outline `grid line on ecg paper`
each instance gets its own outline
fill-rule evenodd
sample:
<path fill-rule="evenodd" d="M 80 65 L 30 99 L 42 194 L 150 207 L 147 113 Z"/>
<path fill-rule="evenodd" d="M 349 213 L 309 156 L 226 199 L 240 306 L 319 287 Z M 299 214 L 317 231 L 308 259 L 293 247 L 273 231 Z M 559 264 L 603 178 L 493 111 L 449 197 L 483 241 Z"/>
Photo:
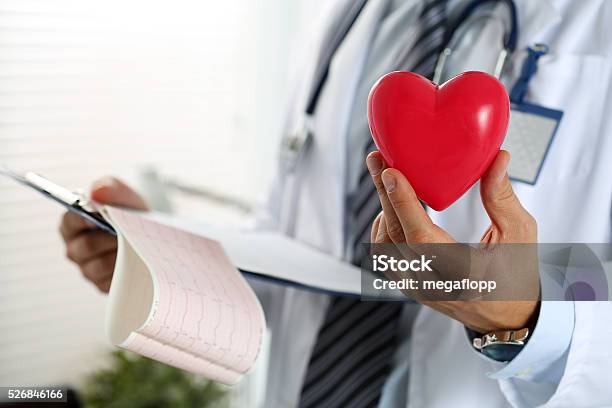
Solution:
<path fill-rule="evenodd" d="M 223 361 L 226 353 L 231 352 L 232 350 L 232 340 L 235 334 L 235 318 L 230 320 L 234 326 L 232 331 L 230 334 L 230 342 L 227 347 L 223 347 L 223 344 L 216 343 L 218 337 L 217 333 L 221 324 L 221 320 L 217 318 L 217 323 L 214 328 L 215 332 L 214 339 L 212 344 L 209 343 L 209 346 L 216 348 L 222 353 L 219 357 L 219 360 Z M 169 291 L 174 294 L 179 290 L 184 290 L 185 288 L 183 278 L 179 273 L 175 275 L 181 283 L 173 282 L 169 282 L 177 289 Z M 181 333 L 177 330 L 174 330 L 175 336 L 169 343 L 174 344 Z M 217 307 L 221 308 L 222 299 L 217 296 L 217 297 L 211 300 L 218 304 Z M 177 259 L 175 253 L 173 257 L 166 254 L 161 258 L 166 261 L 170 259 Z M 189 266 L 180 261 L 178 262 L 185 267 L 184 270 L 191 274 Z M 173 249 L 172 243 L 166 240 L 162 240 L 168 245 L 167 249 Z M 236 305 L 226 302 L 225 305 L 234 310 L 235 306 Z M 186 316 L 185 312 L 182 317 L 182 325 L 184 325 L 184 321 Z M 225 292 L 225 287 L 221 285 L 221 290 Z M 215 290 L 217 285 L 213 283 Z M 241 352 L 238 356 L 244 356 Z M 150 254 L 150 256 L 157 256 L 154 254 Z M 228 297 L 227 292 L 224 297 Z M 185 307 L 188 308 L 188 302 Z"/>

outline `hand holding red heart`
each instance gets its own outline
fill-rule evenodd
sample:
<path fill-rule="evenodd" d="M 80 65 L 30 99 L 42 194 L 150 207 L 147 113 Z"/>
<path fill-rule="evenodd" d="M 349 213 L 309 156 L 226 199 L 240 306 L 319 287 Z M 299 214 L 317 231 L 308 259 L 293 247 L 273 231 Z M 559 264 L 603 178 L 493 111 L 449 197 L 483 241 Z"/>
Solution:
<path fill-rule="evenodd" d="M 454 239 L 445 231 L 433 223 L 419 201 L 423 201 L 435 210 L 441 211 L 453 203 L 481 178 L 481 196 L 484 207 L 491 220 L 491 225 L 482 238 L 482 243 L 537 243 L 536 221 L 523 207 L 514 193 L 506 172 L 510 154 L 500 150 L 508 125 L 510 112 L 508 96 L 503 85 L 493 77 L 483 72 L 465 72 L 439 86 L 419 75 L 408 72 L 393 72 L 382 77 L 372 88 L 368 101 L 368 118 L 372 135 L 380 151 L 369 154 L 367 164 L 380 197 L 383 210 L 373 224 L 372 243 L 455 243 Z M 537 272 L 537 255 L 518 256 L 534 267 L 513 269 L 526 272 L 527 279 L 520 279 L 507 273 L 505 262 L 494 263 L 494 273 L 519 293 L 528 292 L 527 300 L 493 301 L 431 301 L 421 297 L 416 299 L 480 332 L 527 327 L 538 311 L 539 279 Z M 445 262 L 451 266 L 451 276 L 460 268 L 449 255 Z M 476 263 L 487 264 L 486 254 L 476 252 Z M 437 258 L 446 258 L 442 252 Z"/>
<path fill-rule="evenodd" d="M 371 239 L 373 243 L 452 243 L 456 242 L 446 231 L 434 224 L 422 206 L 412 186 L 399 170 L 387 167 L 380 152 L 372 152 L 367 159 L 367 165 L 377 189 L 383 210 L 376 219 L 373 225 Z M 514 193 L 506 171 L 509 160 L 509 154 L 501 150 L 481 179 L 480 191 L 483 204 L 491 220 L 491 225 L 483 235 L 481 242 L 494 244 L 499 243 L 535 243 L 537 239 L 537 225 L 535 220 L 523 207 Z M 506 329 L 519 329 L 527 326 L 536 316 L 539 303 L 535 300 L 520 300 L 516 301 L 427 301 L 423 303 L 461 322 L 468 327 L 482 333 Z M 539 292 L 539 288 L 526 288 L 529 290 Z"/>

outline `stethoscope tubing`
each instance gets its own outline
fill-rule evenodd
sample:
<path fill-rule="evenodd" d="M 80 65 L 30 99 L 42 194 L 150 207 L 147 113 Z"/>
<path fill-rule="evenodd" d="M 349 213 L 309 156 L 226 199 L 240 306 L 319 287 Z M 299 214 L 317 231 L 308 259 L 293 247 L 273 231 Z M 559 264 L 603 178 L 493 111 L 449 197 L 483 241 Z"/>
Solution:
<path fill-rule="evenodd" d="M 454 19 L 449 20 L 445 30 L 442 50 L 438 58 L 434 73 L 433 82 L 439 84 L 442 79 L 447 60 L 452 55 L 454 46 L 459 42 L 458 37 L 462 36 L 467 31 L 466 26 L 469 26 L 477 20 L 484 17 L 492 19 L 491 15 L 481 16 L 475 15 L 479 8 L 489 3 L 505 3 L 508 9 L 510 27 L 506 29 L 503 40 L 503 47 L 498 57 L 494 71 L 494 76 L 500 79 L 507 65 L 507 62 L 516 50 L 519 33 L 516 6 L 513 0 L 473 0 L 464 7 Z"/>

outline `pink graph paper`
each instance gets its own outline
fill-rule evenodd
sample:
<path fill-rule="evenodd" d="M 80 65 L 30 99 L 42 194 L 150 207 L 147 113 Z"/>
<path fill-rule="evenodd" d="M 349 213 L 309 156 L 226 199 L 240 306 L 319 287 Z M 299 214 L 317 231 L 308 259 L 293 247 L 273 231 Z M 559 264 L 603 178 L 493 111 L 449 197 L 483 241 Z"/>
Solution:
<path fill-rule="evenodd" d="M 153 281 L 153 297 L 148 317 L 141 327 L 135 328 L 120 346 L 137 353 L 224 383 L 233 384 L 254 364 L 260 349 L 265 322 L 261 307 L 255 295 L 242 275 L 230 262 L 219 243 L 200 236 L 146 219 L 133 212 L 107 207 L 108 215 L 119 232 L 147 266 Z M 120 272 L 130 274 L 129 269 Z"/>

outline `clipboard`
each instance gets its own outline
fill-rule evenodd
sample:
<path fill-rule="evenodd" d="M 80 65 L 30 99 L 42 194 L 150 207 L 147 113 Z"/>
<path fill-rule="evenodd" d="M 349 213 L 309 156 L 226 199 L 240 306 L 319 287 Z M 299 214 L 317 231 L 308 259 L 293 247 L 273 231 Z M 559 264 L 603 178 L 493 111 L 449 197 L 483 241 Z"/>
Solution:
<path fill-rule="evenodd" d="M 354 297 L 358 298 L 362 296 L 362 271 L 359 267 L 343 261 L 275 231 L 259 231 L 227 228 L 199 223 L 152 211 L 146 212 L 116 208 L 120 210 L 136 214 L 144 220 L 153 221 L 162 225 L 174 228 L 181 232 L 188 232 L 220 243 L 231 262 L 242 274 L 249 278 L 323 294 Z M 38 192 L 92 223 L 100 229 L 115 236 L 119 235 L 117 231 L 101 212 L 108 214 L 108 206 L 97 206 L 81 194 L 62 187 L 34 172 L 20 174 L 0 165 L 0 174 Z M 402 302 L 415 303 L 411 300 L 395 291 L 393 300 L 401 299 Z"/>

